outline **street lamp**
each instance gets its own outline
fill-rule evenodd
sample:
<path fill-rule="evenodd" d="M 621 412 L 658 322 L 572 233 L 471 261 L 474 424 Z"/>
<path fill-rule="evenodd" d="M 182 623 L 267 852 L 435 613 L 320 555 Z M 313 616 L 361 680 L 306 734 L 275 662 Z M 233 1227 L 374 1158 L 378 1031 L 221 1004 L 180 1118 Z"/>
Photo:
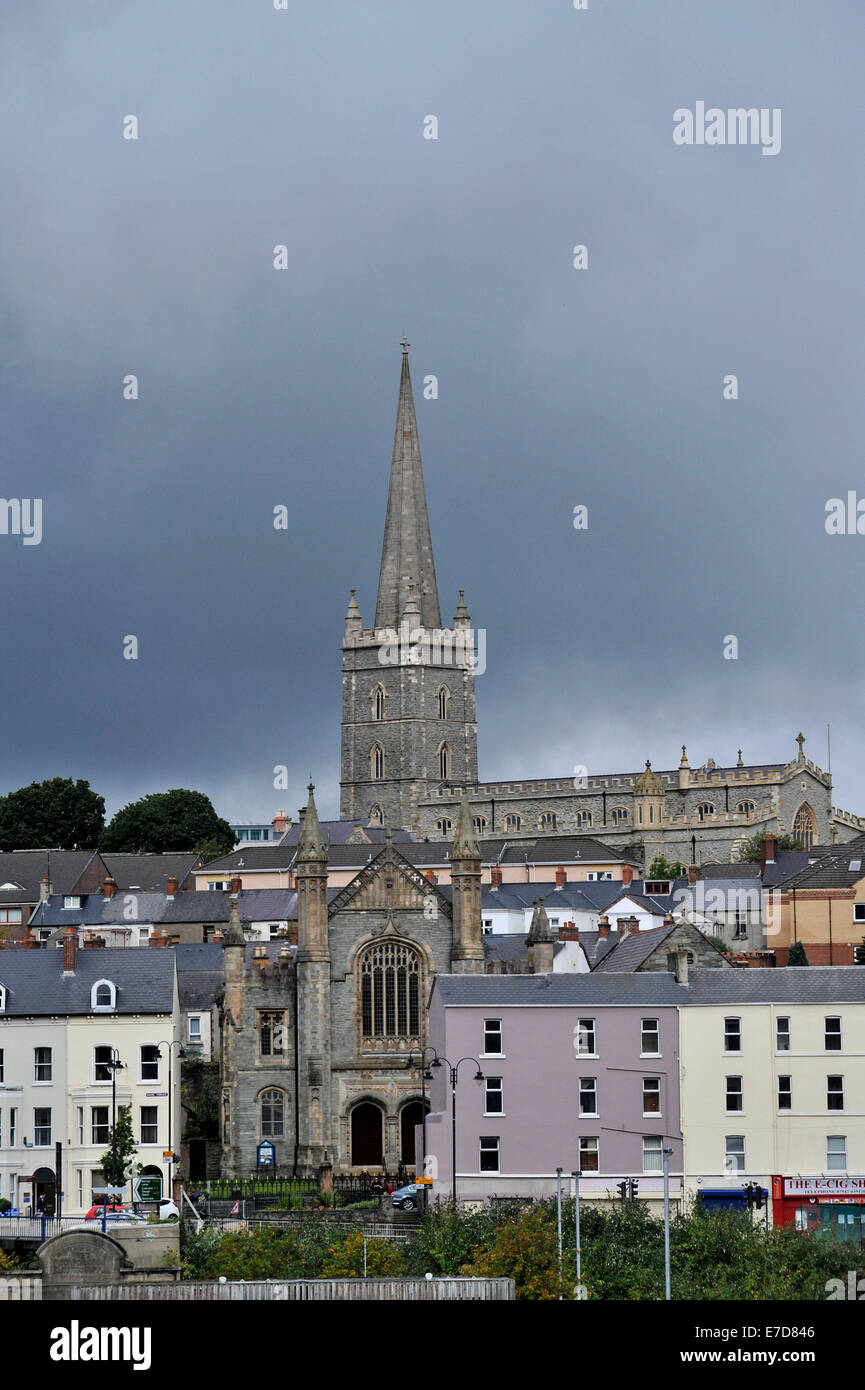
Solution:
<path fill-rule="evenodd" d="M 163 1048 L 167 1047 L 169 1052 L 168 1097 L 169 1101 L 168 1114 L 168 1149 L 172 1155 L 168 1162 L 168 1170 L 169 1182 L 168 1186 L 169 1196 L 173 1201 L 172 1165 L 174 1158 L 172 1134 L 173 1101 L 172 1097 L 173 1079 L 173 1066 L 172 1049 L 176 1046 L 179 1050 L 177 1055 L 181 1058 L 187 1055 L 183 1044 L 180 1040 L 176 1039 L 170 1042 L 163 1041 L 156 1045 L 157 1049 L 161 1054 Z"/>
<path fill-rule="evenodd" d="M 451 1092 L 452 1126 L 452 1200 L 455 1210 L 456 1204 L 457 1170 L 456 1159 L 456 1087 L 459 1068 L 463 1062 L 471 1061 L 475 1063 L 477 1069 L 473 1079 L 480 1082 L 485 1079 L 480 1067 L 478 1059 L 474 1057 L 463 1057 L 456 1064 L 452 1064 L 447 1058 L 440 1058 L 436 1056 L 430 1065 L 431 1069 L 439 1067 L 443 1064 L 450 1068 Z"/>
<path fill-rule="evenodd" d="M 422 1103 L 422 1160 L 423 1176 L 426 1176 L 425 1162 L 426 1154 L 426 1126 L 427 1114 L 426 1091 L 426 1081 L 433 1079 L 426 1060 L 426 1053 L 430 1051 L 435 1059 L 437 1055 L 435 1049 L 431 1047 L 411 1049 L 405 1067 L 412 1070 L 415 1066 L 415 1056 L 420 1058 L 419 1068 L 421 1073 Z M 423 1183 L 424 1193 L 424 1209 L 428 1204 L 428 1186 Z"/>
<path fill-rule="evenodd" d="M 673 1152 L 673 1148 L 663 1147 L 664 1206 L 664 1253 L 665 1275 L 665 1300 L 670 1302 L 671 1298 L 670 1238 L 669 1182 L 669 1159 Z"/>

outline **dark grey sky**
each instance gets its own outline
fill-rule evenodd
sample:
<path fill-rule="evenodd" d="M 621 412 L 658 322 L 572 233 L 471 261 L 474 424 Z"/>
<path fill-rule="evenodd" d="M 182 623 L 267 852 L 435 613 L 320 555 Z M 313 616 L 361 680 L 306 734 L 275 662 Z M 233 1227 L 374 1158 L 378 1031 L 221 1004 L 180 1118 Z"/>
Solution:
<path fill-rule="evenodd" d="M 826 535 L 825 502 L 858 487 L 863 495 L 862 63 L 865 11 L 859 1 L 731 0 L 594 0 L 580 13 L 566 0 L 397 0 L 272 7 L 272 0 L 40 0 L 3 17 L 0 263 L 4 496 L 44 499 L 42 545 L 1 534 L 3 754 L 0 791 L 52 775 L 87 776 L 115 810 L 131 798 L 176 784 L 204 789 L 227 818 L 269 817 L 278 804 L 295 813 L 311 769 L 324 815 L 337 813 L 341 628 L 350 586 L 372 621 L 403 333 L 409 338 L 443 614 L 450 616 L 462 585 L 475 623 L 487 629 L 487 671 L 478 681 L 480 769 L 484 778 L 675 765 L 683 741 L 693 763 L 791 757 L 800 725 L 821 764 L 830 720 L 837 805 L 865 811 L 861 586 L 865 537 Z M 782 108 L 782 152 L 673 144 L 673 111 L 696 104 Z M 739 375 L 740 400 L 722 401 L 722 376 Z M 574 243 L 589 245 L 589 271 L 571 268 Z M 274 244 L 289 246 L 290 270 L 271 269 Z M 290 790 L 273 791 L 272 767 L 289 765 Z M 134 371 L 141 399 L 125 403 L 120 383 Z M 272 508 L 289 505 L 289 532 L 272 529 Z M 589 531 L 572 529 L 575 504 L 590 506 Z M 439 400 L 422 400 L 424 374 L 439 376 Z M 124 635 L 139 636 L 139 661 L 122 660 Z M 139 141 L 122 139 L 124 115 L 139 116 Z M 724 635 L 739 636 L 739 660 L 722 659 Z M 422 138 L 425 115 L 439 117 L 439 141 Z"/>

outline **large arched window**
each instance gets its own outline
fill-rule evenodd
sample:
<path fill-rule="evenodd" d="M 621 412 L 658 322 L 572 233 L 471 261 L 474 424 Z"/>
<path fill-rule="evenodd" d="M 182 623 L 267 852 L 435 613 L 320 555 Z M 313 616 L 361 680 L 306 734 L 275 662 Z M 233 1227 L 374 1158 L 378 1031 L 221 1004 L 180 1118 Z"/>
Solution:
<path fill-rule="evenodd" d="M 448 719 L 449 713 L 450 693 L 446 687 L 442 686 L 438 692 L 438 715 L 439 719 L 444 720 Z"/>
<path fill-rule="evenodd" d="M 449 779 L 451 775 L 451 751 L 446 743 L 441 746 L 439 753 L 439 773 L 441 780 L 445 781 Z"/>
<path fill-rule="evenodd" d="M 361 1007 L 361 1026 L 364 1043 L 373 1044 L 385 1040 L 393 1045 L 418 1042 L 420 1030 L 421 964 L 419 956 L 411 947 L 395 941 L 382 941 L 368 947 L 362 954 L 359 964 Z"/>
<path fill-rule="evenodd" d="M 91 992 L 91 1006 L 94 1011 L 100 1011 L 113 1010 L 116 1005 L 116 990 L 114 984 L 105 978 L 94 983 Z"/>
<path fill-rule="evenodd" d="M 369 816 L 369 821 L 371 825 L 377 825 L 379 826 L 383 824 L 383 815 L 382 808 L 377 804 L 370 809 Z"/>
<path fill-rule="evenodd" d="M 716 808 L 714 804 L 710 802 L 706 802 L 698 804 L 697 811 L 700 821 L 708 819 L 715 815 Z"/>
<path fill-rule="evenodd" d="M 793 833 L 795 838 L 801 841 L 806 850 L 813 846 L 817 829 L 816 819 L 812 809 L 806 801 L 801 805 L 796 814 L 793 825 Z"/>
<path fill-rule="evenodd" d="M 372 747 L 370 754 L 371 770 L 371 775 L 373 780 L 382 780 L 384 777 L 384 750 L 377 744 Z"/>
<path fill-rule="evenodd" d="M 380 684 L 375 686 L 372 692 L 372 715 L 374 720 L 383 720 L 385 716 L 385 693 L 383 688 Z"/>
<path fill-rule="evenodd" d="M 260 1130 L 261 1136 L 266 1138 L 283 1137 L 285 1132 L 285 1093 L 279 1089 L 271 1088 L 263 1091 L 260 1096 Z"/>

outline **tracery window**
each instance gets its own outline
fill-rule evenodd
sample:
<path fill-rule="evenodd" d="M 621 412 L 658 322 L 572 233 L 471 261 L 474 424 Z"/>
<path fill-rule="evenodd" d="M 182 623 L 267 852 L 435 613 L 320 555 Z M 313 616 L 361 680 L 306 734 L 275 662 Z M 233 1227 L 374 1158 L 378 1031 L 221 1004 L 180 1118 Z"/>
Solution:
<path fill-rule="evenodd" d="M 384 752 L 380 745 L 373 745 L 370 755 L 371 763 L 371 771 L 373 780 L 382 780 L 384 776 Z"/>
<path fill-rule="evenodd" d="M 384 1040 L 395 1043 L 417 1041 L 420 1031 L 420 1004 L 421 964 L 418 953 L 397 941 L 378 942 L 366 949 L 360 958 L 359 969 L 361 990 L 362 1034 L 365 1042 Z"/>
<path fill-rule="evenodd" d="M 262 1092 L 260 1098 L 261 1120 L 260 1130 L 262 1137 L 272 1138 L 284 1136 L 285 1094 L 277 1089 L 269 1089 Z"/>
<path fill-rule="evenodd" d="M 372 692 L 373 718 L 376 720 L 383 720 L 385 716 L 385 693 L 382 685 L 377 685 Z"/>

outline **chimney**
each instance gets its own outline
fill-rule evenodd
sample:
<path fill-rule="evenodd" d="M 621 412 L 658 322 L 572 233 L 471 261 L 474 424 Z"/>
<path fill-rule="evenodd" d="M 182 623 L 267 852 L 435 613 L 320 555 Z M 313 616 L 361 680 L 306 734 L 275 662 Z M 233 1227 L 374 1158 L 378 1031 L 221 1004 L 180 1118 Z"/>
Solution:
<path fill-rule="evenodd" d="M 674 925 L 674 918 L 672 912 L 668 911 L 664 915 L 663 924 L 664 928 L 670 927 Z"/>
<path fill-rule="evenodd" d="M 38 949 L 40 943 L 32 934 L 31 930 L 28 928 L 26 936 L 18 944 L 19 949 Z"/>
<path fill-rule="evenodd" d="M 274 838 L 281 838 L 286 829 L 286 817 L 284 809 L 280 808 L 272 820 L 272 829 Z"/>
<path fill-rule="evenodd" d="M 261 944 L 254 947 L 253 956 L 255 962 L 258 966 L 261 971 L 268 965 L 268 954 L 266 945 Z"/>
<path fill-rule="evenodd" d="M 556 871 L 555 878 L 556 887 L 561 888 L 567 881 L 567 874 L 565 869 L 563 866 L 559 866 Z"/>
<path fill-rule="evenodd" d="M 633 917 L 628 920 L 628 934 L 631 935 L 637 934 L 639 930 L 639 925 L 635 917 Z"/>
<path fill-rule="evenodd" d="M 46 876 L 41 879 L 40 886 L 40 902 L 47 902 L 52 892 L 52 886 L 49 878 Z"/>
<path fill-rule="evenodd" d="M 502 869 L 496 865 L 491 868 L 491 886 L 493 889 L 501 887 L 502 882 Z"/>
<path fill-rule="evenodd" d="M 235 874 L 231 877 L 230 884 L 230 889 L 231 895 L 237 897 L 240 893 L 242 889 L 242 880 L 240 876 Z"/>
<path fill-rule="evenodd" d="M 678 984 L 685 986 L 689 985 L 688 954 L 684 948 L 680 948 L 667 953 L 667 968 L 669 972 L 673 973 Z"/>
<path fill-rule="evenodd" d="M 624 886 L 629 886 L 634 877 L 634 872 L 633 867 L 629 864 L 624 864 L 622 867 L 622 882 Z"/>
<path fill-rule="evenodd" d="M 579 941 L 579 929 L 575 923 L 569 921 L 560 925 L 558 933 L 558 940 L 563 941 L 567 940 L 574 941 Z"/>
<path fill-rule="evenodd" d="M 610 928 L 609 919 L 606 914 L 603 914 L 599 917 L 598 928 L 599 937 L 606 938 L 609 934 Z"/>
<path fill-rule="evenodd" d="M 65 931 L 62 942 L 62 948 L 63 958 L 62 963 L 64 975 L 69 975 L 74 973 L 76 951 L 77 945 L 77 934 L 74 927 L 68 926 Z"/>
<path fill-rule="evenodd" d="M 117 893 L 117 884 L 114 878 L 110 875 L 105 878 L 103 888 L 104 898 L 107 902 Z"/>
<path fill-rule="evenodd" d="M 89 931 L 84 934 L 83 949 L 104 948 L 106 944 L 104 937 L 98 937 L 93 931 Z"/>
<path fill-rule="evenodd" d="M 434 885 L 436 882 L 436 877 L 432 869 L 425 870 L 423 875 L 426 880 Z"/>
<path fill-rule="evenodd" d="M 695 864 L 690 864 L 688 870 L 688 878 L 689 884 L 694 885 L 698 880 L 700 875 L 699 872 L 699 867 Z"/>
<path fill-rule="evenodd" d="M 179 880 L 174 876 L 169 876 L 166 883 L 166 894 L 169 899 L 173 899 L 178 890 Z"/>
<path fill-rule="evenodd" d="M 764 870 L 767 864 L 774 863 L 776 851 L 777 843 L 776 837 L 771 834 L 763 834 L 761 841 L 761 872 Z"/>

